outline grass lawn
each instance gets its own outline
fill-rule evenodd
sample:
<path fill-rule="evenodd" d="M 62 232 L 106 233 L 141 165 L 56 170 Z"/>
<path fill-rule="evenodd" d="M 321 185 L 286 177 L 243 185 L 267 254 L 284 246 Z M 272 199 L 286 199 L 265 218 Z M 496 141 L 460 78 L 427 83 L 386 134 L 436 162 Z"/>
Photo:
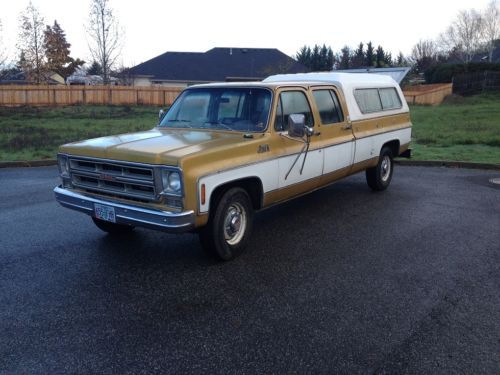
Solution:
<path fill-rule="evenodd" d="M 34 108 L 24 107 L 10 108 L 0 107 L 0 161 L 29 160 L 54 159 L 59 145 L 70 142 L 107 135 L 131 132 L 153 128 L 158 120 L 158 107 L 151 107 L 137 106 L 131 107 L 125 106 L 67 106 L 69 107 L 45 108 Z"/>
<path fill-rule="evenodd" d="M 413 158 L 419 160 L 441 160 L 464 161 L 492 163 L 500 164 L 500 94 L 491 94 L 463 98 L 453 98 L 438 106 L 411 106 L 410 110 L 413 126 L 413 138 L 412 147 L 414 151 Z"/>
<path fill-rule="evenodd" d="M 0 161 L 54 159 L 58 146 L 68 142 L 106 135 L 130 132 L 153 128 L 157 121 L 158 107 L 133 106 L 70 106 L 54 108 L 31 108 L 27 107 L 13 108 L 0 107 Z M 466 98 L 454 98 L 439 106 L 411 106 L 411 116 L 413 124 L 413 158 L 419 160 L 443 160 L 480 162 L 500 164 L 500 94 L 494 95 L 483 95 Z"/>

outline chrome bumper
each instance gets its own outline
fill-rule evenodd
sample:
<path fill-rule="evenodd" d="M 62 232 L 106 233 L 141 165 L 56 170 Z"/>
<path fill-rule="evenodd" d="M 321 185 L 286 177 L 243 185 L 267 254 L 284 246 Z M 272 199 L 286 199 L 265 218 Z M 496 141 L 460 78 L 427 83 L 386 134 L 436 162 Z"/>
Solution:
<path fill-rule="evenodd" d="M 178 212 L 180 213 L 148 209 L 136 206 L 123 204 L 94 198 L 73 192 L 59 186 L 54 189 L 56 199 L 62 206 L 85 213 L 92 216 L 94 215 L 94 205 L 95 203 L 113 207 L 115 211 L 116 221 L 119 224 L 126 224 L 136 226 L 140 226 L 168 232 L 185 232 L 194 228 L 194 211 Z"/>

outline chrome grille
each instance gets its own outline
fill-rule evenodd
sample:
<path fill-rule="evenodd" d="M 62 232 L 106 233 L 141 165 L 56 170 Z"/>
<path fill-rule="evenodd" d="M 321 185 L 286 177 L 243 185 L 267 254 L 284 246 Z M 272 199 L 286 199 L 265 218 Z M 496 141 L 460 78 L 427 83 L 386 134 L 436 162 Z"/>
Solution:
<path fill-rule="evenodd" d="M 74 186 L 90 191 L 96 192 L 100 192 L 117 196 L 136 199 L 143 201 L 155 201 L 157 197 L 155 182 L 154 169 L 147 166 L 96 159 L 82 159 L 69 157 L 71 179 Z"/>

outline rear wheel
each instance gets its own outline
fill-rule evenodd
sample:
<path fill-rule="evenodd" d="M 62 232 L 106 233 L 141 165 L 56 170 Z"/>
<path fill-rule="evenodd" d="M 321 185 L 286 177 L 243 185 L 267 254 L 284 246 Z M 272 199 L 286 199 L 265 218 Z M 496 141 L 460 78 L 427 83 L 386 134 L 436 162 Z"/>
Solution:
<path fill-rule="evenodd" d="M 215 202 L 215 207 L 211 207 L 211 214 L 208 224 L 203 228 L 199 234 L 201 243 L 203 247 L 210 255 L 222 260 L 230 260 L 241 254 L 246 247 L 251 234 L 253 221 L 253 210 L 250 199 L 247 192 L 241 188 L 231 188 L 222 195 L 218 202 Z"/>
<path fill-rule="evenodd" d="M 131 233 L 133 231 L 134 227 L 134 226 L 119 224 L 114 223 L 105 221 L 92 217 L 92 219 L 94 223 L 97 227 L 103 231 L 114 235 Z"/>
<path fill-rule="evenodd" d="M 394 167 L 392 151 L 389 147 L 382 148 L 377 166 L 370 168 L 366 170 L 366 179 L 369 186 L 372 190 L 377 191 L 382 191 L 386 189 L 389 185 L 391 181 Z"/>

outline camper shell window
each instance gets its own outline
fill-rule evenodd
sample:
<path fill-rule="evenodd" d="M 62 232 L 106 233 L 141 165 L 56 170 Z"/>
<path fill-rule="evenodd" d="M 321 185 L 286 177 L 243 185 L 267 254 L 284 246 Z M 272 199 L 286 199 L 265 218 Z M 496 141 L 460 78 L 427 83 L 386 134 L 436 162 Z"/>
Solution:
<path fill-rule="evenodd" d="M 360 110 L 363 114 L 398 109 L 402 108 L 402 102 L 395 87 L 389 87 L 387 88 L 377 88 L 355 89 L 354 96 Z"/>

